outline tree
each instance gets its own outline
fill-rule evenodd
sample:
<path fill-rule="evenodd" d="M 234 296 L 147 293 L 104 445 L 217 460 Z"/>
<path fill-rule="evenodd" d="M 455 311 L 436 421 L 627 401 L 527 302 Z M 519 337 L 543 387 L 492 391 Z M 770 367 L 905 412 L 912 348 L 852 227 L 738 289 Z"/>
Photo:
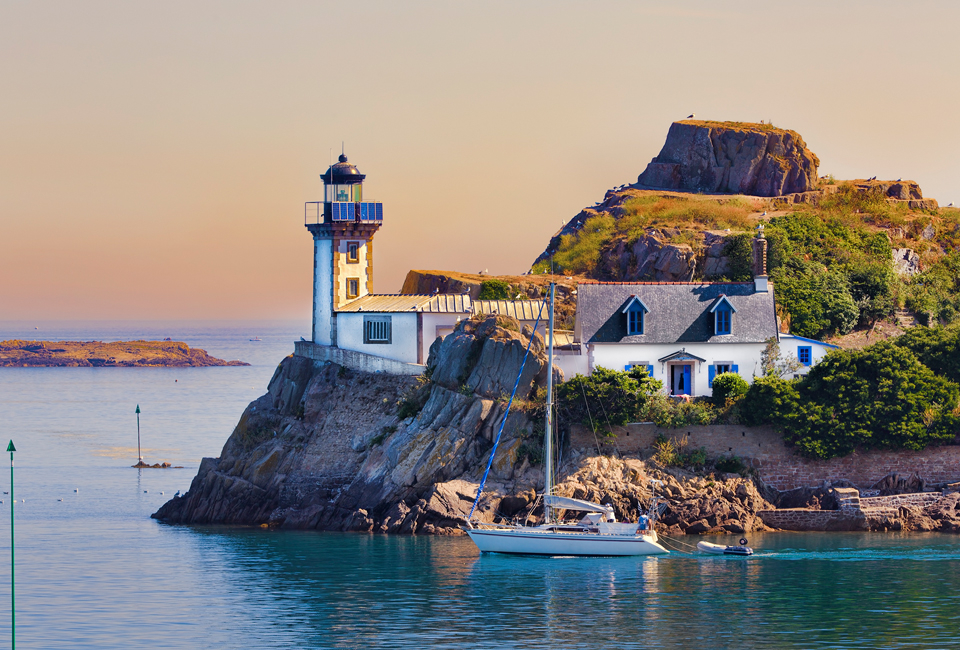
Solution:
<path fill-rule="evenodd" d="M 792 332 L 804 337 L 817 338 L 834 333 L 845 334 L 851 331 L 859 319 L 859 310 L 850 292 L 849 280 L 841 273 L 827 269 L 820 264 L 793 259 L 773 273 L 779 301 L 790 314 Z"/>
<path fill-rule="evenodd" d="M 959 421 L 954 412 L 960 399 L 960 387 L 921 364 L 910 350 L 884 341 L 860 350 L 838 350 L 830 353 L 814 366 L 798 387 L 799 407 L 794 416 L 785 418 L 784 439 L 795 446 L 802 455 L 823 458 L 843 456 L 858 448 L 891 448 L 922 449 L 932 442 L 953 438 Z"/>

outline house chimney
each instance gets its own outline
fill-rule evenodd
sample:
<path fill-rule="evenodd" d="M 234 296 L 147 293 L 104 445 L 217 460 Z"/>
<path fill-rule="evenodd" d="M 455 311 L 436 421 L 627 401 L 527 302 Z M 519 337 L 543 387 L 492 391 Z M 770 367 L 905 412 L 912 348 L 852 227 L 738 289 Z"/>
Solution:
<path fill-rule="evenodd" d="M 755 284 L 755 292 L 767 292 L 768 288 L 767 265 L 766 261 L 767 253 L 767 242 L 764 236 L 764 224 L 760 223 L 757 228 L 757 234 L 753 241 L 753 269 Z"/>

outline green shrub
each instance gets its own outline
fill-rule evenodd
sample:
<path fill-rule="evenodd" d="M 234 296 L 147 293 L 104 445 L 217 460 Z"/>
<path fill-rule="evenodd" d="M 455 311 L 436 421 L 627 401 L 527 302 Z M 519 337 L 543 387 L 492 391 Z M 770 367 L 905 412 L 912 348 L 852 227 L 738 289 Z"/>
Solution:
<path fill-rule="evenodd" d="M 652 396 L 647 403 L 644 415 L 645 419 L 665 428 L 676 428 L 689 426 L 713 424 L 716 420 L 717 414 L 708 400 L 700 399 L 689 402 L 673 399 L 661 393 Z"/>
<path fill-rule="evenodd" d="M 753 237 L 749 234 L 739 234 L 727 238 L 722 254 L 728 258 L 728 270 L 726 275 L 727 279 L 734 282 L 749 281 L 753 280 Z"/>
<path fill-rule="evenodd" d="M 716 459 L 714 466 L 720 472 L 740 474 L 742 476 L 747 476 L 749 470 L 745 463 L 735 454 L 730 456 L 722 456 Z"/>
<path fill-rule="evenodd" d="M 773 274 L 778 301 L 791 315 L 791 332 L 801 336 L 816 338 L 835 333 L 844 334 L 850 332 L 859 320 L 860 311 L 850 292 L 849 280 L 841 272 L 826 270 L 822 265 L 793 259 Z"/>
<path fill-rule="evenodd" d="M 478 297 L 481 300 L 508 300 L 512 298 L 511 291 L 511 287 L 509 283 L 503 280 L 495 279 L 481 281 L 480 290 Z"/>
<path fill-rule="evenodd" d="M 937 375 L 942 376 L 955 383 L 960 383 L 960 326 L 953 326 L 948 328 L 940 327 L 933 328 L 921 327 L 914 327 L 901 336 L 892 341 L 895 345 L 910 350 L 922 364 L 931 370 Z"/>
<path fill-rule="evenodd" d="M 739 403 L 739 416 L 742 423 L 748 426 L 757 426 L 765 424 L 772 424 L 778 427 L 782 428 L 789 419 L 795 416 L 798 410 L 799 400 L 799 395 L 796 388 L 796 381 L 783 379 L 775 374 L 756 378 L 744 396 Z"/>
<path fill-rule="evenodd" d="M 749 388 L 749 384 L 738 373 L 728 372 L 716 376 L 713 381 L 712 393 L 714 405 L 721 408 L 727 406 L 727 400 L 731 399 L 735 401 L 743 397 L 747 392 Z"/>
<path fill-rule="evenodd" d="M 831 352 L 813 367 L 798 387 L 799 405 L 794 417 L 786 418 L 784 440 L 796 446 L 800 454 L 821 458 L 844 456 L 857 448 L 901 448 L 919 450 L 936 441 L 952 439 L 957 431 L 958 419 L 954 412 L 960 399 L 960 387 L 921 364 L 909 349 L 884 341 L 860 350 L 839 350 Z"/>
<path fill-rule="evenodd" d="M 609 370 L 598 366 L 589 377 L 578 375 L 557 387 L 556 399 L 558 412 L 564 420 L 581 422 L 586 426 L 593 426 L 594 430 L 609 433 L 611 427 L 639 420 L 649 399 L 662 389 L 662 382 L 648 378 L 645 369 L 640 370 L 634 369 L 630 372 Z"/>

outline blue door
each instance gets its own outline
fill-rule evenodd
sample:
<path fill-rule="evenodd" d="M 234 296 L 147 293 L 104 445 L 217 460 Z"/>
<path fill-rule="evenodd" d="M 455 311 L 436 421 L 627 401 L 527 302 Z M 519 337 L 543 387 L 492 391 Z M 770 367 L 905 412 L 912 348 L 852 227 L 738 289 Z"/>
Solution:
<path fill-rule="evenodd" d="M 673 395 L 692 395 L 691 384 L 691 365 L 686 364 L 684 365 L 675 365 L 671 366 L 671 391 Z"/>

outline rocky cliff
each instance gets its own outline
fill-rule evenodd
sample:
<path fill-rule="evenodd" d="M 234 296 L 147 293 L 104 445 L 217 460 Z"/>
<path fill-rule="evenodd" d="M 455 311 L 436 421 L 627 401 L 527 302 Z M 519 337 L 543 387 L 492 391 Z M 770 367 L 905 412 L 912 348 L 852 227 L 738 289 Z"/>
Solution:
<path fill-rule="evenodd" d="M 671 124 L 664 147 L 638 178 L 638 185 L 662 189 L 741 194 L 769 197 L 808 191 L 816 188 L 819 160 L 807 147 L 800 135 L 795 132 L 762 124 L 685 120 Z"/>
<path fill-rule="evenodd" d="M 165 503 L 153 516 L 168 523 L 213 523 L 280 526 L 290 528 L 408 533 L 455 534 L 469 511 L 531 334 L 509 319 L 490 317 L 462 322 L 455 332 L 431 347 L 427 380 L 359 372 L 331 364 L 316 364 L 304 358 L 288 357 L 279 366 L 265 395 L 249 405 L 218 458 L 204 458 L 188 492 Z M 637 457 L 612 457 L 568 445 L 561 468 L 560 494 L 613 504 L 619 518 L 634 518 L 651 496 L 649 478 L 662 478 L 670 505 L 664 522 L 673 532 L 743 532 L 763 527 L 755 512 L 770 507 L 751 480 L 733 476 L 708 481 L 673 469 L 669 472 Z M 542 454 L 542 389 L 547 376 L 543 341 L 536 333 L 520 383 L 517 402 L 508 419 L 478 514 L 482 521 L 526 516 L 542 483 L 542 469 L 537 465 Z"/>

